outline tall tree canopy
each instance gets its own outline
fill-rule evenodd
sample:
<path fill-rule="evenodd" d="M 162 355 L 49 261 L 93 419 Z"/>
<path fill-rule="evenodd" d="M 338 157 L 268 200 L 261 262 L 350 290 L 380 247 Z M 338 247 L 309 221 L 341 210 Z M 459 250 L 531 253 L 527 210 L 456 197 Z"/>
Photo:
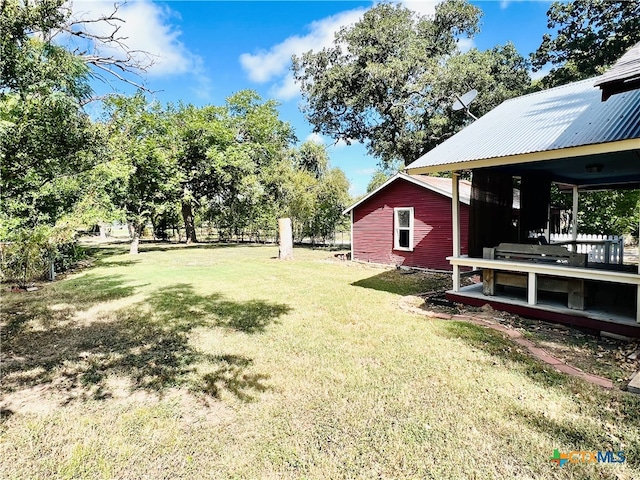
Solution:
<path fill-rule="evenodd" d="M 69 3 L 64 0 L 1 0 L 0 6 L 0 189 L 3 203 L 1 236 L 19 227 L 33 228 L 37 225 L 54 225 L 58 219 L 71 212 L 82 195 L 79 178 L 105 157 L 106 142 L 100 130 L 83 110 L 83 106 L 93 99 L 89 81 L 94 72 L 92 66 L 103 71 L 113 69 L 117 77 L 122 79 L 122 72 L 140 72 L 146 66 L 140 56 L 127 54 L 123 39 L 117 37 L 118 23 L 123 22 L 114 14 L 77 22 L 72 16 Z M 65 35 L 84 40 L 88 48 L 99 43 L 119 48 L 123 55 L 104 57 L 94 50 L 71 50 L 65 46 Z M 107 33 L 97 36 L 84 27 L 88 24 L 101 24 Z"/>
<path fill-rule="evenodd" d="M 178 200 L 179 180 L 176 158 L 170 154 L 172 146 L 170 132 L 171 125 L 160 105 L 156 103 L 149 104 L 141 92 L 132 97 L 112 96 L 105 103 L 105 109 L 109 115 L 107 127 L 109 133 L 110 159 L 114 173 L 122 170 L 121 186 L 110 192 L 112 196 L 112 202 L 125 212 L 126 218 L 133 230 L 133 240 L 130 253 L 138 253 L 138 241 L 147 222 L 168 204 Z"/>
<path fill-rule="evenodd" d="M 65 49 L 48 41 L 45 33 L 58 26 L 66 18 L 60 8 L 61 2 L 47 1 L 28 3 L 15 0 L 4 0 L 0 5 L 0 123 L 0 186 L 3 208 L 2 214 L 3 236 L 9 236 L 20 227 L 33 228 L 37 225 L 53 225 L 63 215 L 70 210 L 77 199 L 77 174 L 94 166 L 101 149 L 102 137 L 80 106 L 91 93 L 88 83 L 89 69 L 85 63 Z"/>
<path fill-rule="evenodd" d="M 295 240 L 301 240 L 306 237 L 327 239 L 332 237 L 341 221 L 346 220 L 341 213 L 350 201 L 349 192 L 349 182 L 343 171 L 338 168 L 330 168 L 328 155 L 324 146 L 317 143 L 308 141 L 302 144 L 293 154 L 293 162 L 284 182 L 284 187 L 287 193 L 284 204 L 286 213 L 292 220 L 294 236 Z"/>
<path fill-rule="evenodd" d="M 343 28 L 336 34 L 333 46 L 318 52 L 311 51 L 293 59 L 294 77 L 301 87 L 305 102 L 304 111 L 316 132 L 350 143 L 355 141 L 365 143 L 369 152 L 386 164 L 396 160 L 408 163 L 453 134 L 466 122 L 464 116 L 451 110 L 455 92 L 461 94 L 472 88 L 479 88 L 481 95 L 474 107 L 482 114 L 508 97 L 519 94 L 528 84 L 527 62 L 509 45 L 486 52 L 471 51 L 461 55 L 457 49 L 457 38 L 462 35 L 471 36 L 477 32 L 481 11 L 463 0 L 446 0 L 437 6 L 433 18 L 421 16 L 399 5 L 381 3 L 366 12 L 361 20 L 352 26 Z"/>
<path fill-rule="evenodd" d="M 598 75 L 614 63 L 632 46 L 640 41 L 640 0 L 574 0 L 569 2 L 554 2 L 548 11 L 548 27 L 553 32 L 544 34 L 541 45 L 531 56 L 534 69 L 540 69 L 549 64 L 553 66 L 549 74 L 543 78 L 542 84 L 546 88 Z"/>

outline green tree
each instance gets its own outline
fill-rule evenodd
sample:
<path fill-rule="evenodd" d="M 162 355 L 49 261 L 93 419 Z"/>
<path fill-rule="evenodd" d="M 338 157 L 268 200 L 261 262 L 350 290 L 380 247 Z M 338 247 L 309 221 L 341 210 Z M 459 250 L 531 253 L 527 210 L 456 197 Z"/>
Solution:
<path fill-rule="evenodd" d="M 229 97 L 224 107 L 224 121 L 231 134 L 232 142 L 228 144 L 213 145 L 207 153 L 211 166 L 212 180 L 210 184 L 215 188 L 208 196 L 211 214 L 225 235 L 241 235 L 248 229 L 256 233 L 262 229 L 275 229 L 277 217 L 281 211 L 284 198 L 281 169 L 286 167 L 290 146 L 296 137 L 290 125 L 279 118 L 276 101 L 270 100 L 263 101 L 255 91 L 243 90 Z"/>
<path fill-rule="evenodd" d="M 176 159 L 170 153 L 171 136 L 169 130 L 169 125 L 162 109 L 158 104 L 149 104 L 141 91 L 132 97 L 112 96 L 105 103 L 105 109 L 108 115 L 107 127 L 109 131 L 110 143 L 114 168 L 126 171 L 126 177 L 122 179 L 123 185 L 114 192 L 113 203 L 124 211 L 133 233 L 130 253 L 137 254 L 140 236 L 146 224 L 169 204 L 178 201 L 179 177 Z"/>
<path fill-rule="evenodd" d="M 625 234 L 638 235 L 638 226 L 639 222 L 640 194 L 639 190 L 624 191 L 609 191 L 587 192 L 580 194 L 578 220 L 578 232 L 588 234 L 620 235 Z"/>
<path fill-rule="evenodd" d="M 606 68 L 614 63 L 632 46 L 640 41 L 640 0 L 574 0 L 569 2 L 554 2 L 547 13 L 548 28 L 554 32 L 544 34 L 541 44 L 531 56 L 534 69 L 538 70 L 549 64 L 554 67 L 542 80 L 543 89 L 602 74 Z"/>
<path fill-rule="evenodd" d="M 366 12 L 361 21 L 350 27 L 345 27 L 336 34 L 333 46 L 318 52 L 311 51 L 293 59 L 294 77 L 301 87 L 305 103 L 303 110 L 316 132 L 347 142 L 358 141 L 366 145 L 370 154 L 376 156 L 384 165 L 398 159 L 407 164 L 454 133 L 466 123 L 464 116 L 451 110 L 455 92 L 460 94 L 475 87 L 482 93 L 474 107 L 482 114 L 508 97 L 518 94 L 528 85 L 527 62 L 509 45 L 481 53 L 476 51 L 460 54 L 457 49 L 457 36 L 476 34 L 481 11 L 463 0 L 447 0 L 437 5 L 434 18 L 422 17 L 401 6 L 381 3 Z"/>
<path fill-rule="evenodd" d="M 390 174 L 382 170 L 376 170 L 372 176 L 367 186 L 366 193 L 372 192 L 378 188 L 391 178 L 392 174 Z"/>
<path fill-rule="evenodd" d="M 27 94 L 23 96 L 5 93 L 0 98 L 0 168 L 3 211 L 3 221 L 9 221 L 15 226 L 31 228 L 38 224 L 53 225 L 65 212 L 69 212 L 77 198 L 77 180 L 79 173 L 89 170 L 97 161 L 99 154 L 104 153 L 102 136 L 73 98 L 60 94 L 39 95 Z"/>
<path fill-rule="evenodd" d="M 225 121 L 225 110 L 219 107 L 209 106 L 198 108 L 191 105 L 178 105 L 177 107 L 169 106 L 166 110 L 166 118 L 170 135 L 172 139 L 169 143 L 170 155 L 175 158 L 178 171 L 178 178 L 180 205 L 180 210 L 184 223 L 187 243 L 197 242 L 195 223 L 195 206 L 201 206 L 206 198 L 215 194 L 219 186 L 216 171 L 212 166 L 208 154 L 212 152 L 225 151 L 235 140 L 233 131 Z M 224 161 L 224 157 L 216 160 Z"/>
<path fill-rule="evenodd" d="M 81 26 L 88 21 L 77 22 L 71 18 L 69 3 L 62 0 L 1 0 L 0 5 L 0 195 L 3 207 L 0 213 L 0 240 L 15 241 L 14 250 L 46 252 L 47 256 L 57 259 L 69 245 L 73 249 L 73 228 L 79 222 L 98 215 L 98 206 L 105 201 L 105 196 L 86 184 L 93 179 L 91 170 L 107 156 L 106 138 L 82 108 L 92 100 L 89 79 L 97 72 L 90 67 L 113 73 L 117 78 L 128 81 L 122 73 L 145 70 L 140 55 L 129 55 L 124 42 L 117 35 L 119 19 L 113 14 L 89 20 L 111 28 L 111 33 L 101 34 L 99 39 Z M 62 41 L 52 41 L 70 34 L 94 44 L 99 43 L 118 47 L 126 55 L 105 57 L 96 52 L 69 51 Z"/>
<path fill-rule="evenodd" d="M 295 240 L 300 241 L 306 237 L 327 239 L 332 237 L 337 227 L 343 219 L 342 212 L 350 200 L 349 193 L 349 182 L 342 170 L 329 167 L 329 158 L 324 146 L 311 142 L 304 142 L 293 155 L 293 160 L 287 174 L 282 176 L 286 185 L 288 192 L 286 204 L 286 213 L 292 220 Z"/>
<path fill-rule="evenodd" d="M 338 225 L 344 220 L 342 213 L 350 201 L 350 197 L 348 192 L 349 186 L 349 182 L 342 170 L 338 168 L 333 168 L 327 170 L 321 178 L 319 184 L 317 194 L 315 210 L 313 217 L 312 228 L 312 237 L 319 236 L 324 240 L 332 238 Z"/>
<path fill-rule="evenodd" d="M 317 142 L 307 141 L 299 146 L 297 164 L 301 169 L 306 171 L 318 178 L 325 172 L 328 166 L 329 159 L 325 147 Z"/>

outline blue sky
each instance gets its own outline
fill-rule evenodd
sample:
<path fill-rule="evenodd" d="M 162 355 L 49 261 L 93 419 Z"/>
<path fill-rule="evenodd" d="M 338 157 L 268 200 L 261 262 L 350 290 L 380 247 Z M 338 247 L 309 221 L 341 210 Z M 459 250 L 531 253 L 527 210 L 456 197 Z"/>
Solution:
<path fill-rule="evenodd" d="M 153 2 L 149 0 L 133 0 L 120 7 L 118 17 L 125 21 L 118 30 L 130 49 L 152 52 L 155 63 L 149 69 L 143 80 L 150 89 L 156 91 L 155 98 L 163 103 L 182 101 L 200 106 L 207 104 L 222 104 L 229 95 L 241 89 L 255 89 L 264 99 L 273 98 L 279 101 L 281 118 L 291 123 L 300 141 L 313 139 L 326 145 L 333 165 L 342 168 L 351 182 L 351 195 L 363 194 L 378 161 L 367 155 L 363 145 L 334 145 L 332 139 L 311 135 L 312 128 L 300 111 L 301 95 L 289 72 L 290 55 L 321 48 L 330 42 L 333 34 L 340 26 L 354 23 L 366 9 L 374 4 L 370 1 L 256 1 L 185 1 Z M 484 13 L 481 23 L 481 32 L 471 40 L 463 39 L 460 44 L 463 49 L 476 47 L 482 50 L 511 41 L 525 57 L 537 48 L 547 28 L 546 15 L 550 2 L 504 1 L 473 1 Z M 72 7 L 76 18 L 90 18 L 113 9 L 113 2 L 106 3 L 87 0 L 75 0 Z M 404 5 L 423 14 L 432 13 L 435 3 L 427 1 L 404 1 Z M 125 93 L 132 91 L 115 81 L 112 86 L 95 80 L 94 89 L 100 94 L 111 91 L 114 87 Z"/>

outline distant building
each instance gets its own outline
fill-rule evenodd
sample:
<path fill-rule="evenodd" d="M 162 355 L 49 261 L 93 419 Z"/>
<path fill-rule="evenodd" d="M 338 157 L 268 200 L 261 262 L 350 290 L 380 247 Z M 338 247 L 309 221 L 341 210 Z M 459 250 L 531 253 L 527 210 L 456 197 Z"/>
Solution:
<path fill-rule="evenodd" d="M 441 270 L 451 270 L 447 257 L 452 255 L 452 183 L 450 178 L 445 178 L 399 173 L 344 211 L 351 214 L 352 240 L 352 259 L 365 262 Z M 467 239 L 468 209 L 471 187 L 469 182 L 462 180 L 460 184 L 460 207 L 462 248 L 466 252 Z"/>

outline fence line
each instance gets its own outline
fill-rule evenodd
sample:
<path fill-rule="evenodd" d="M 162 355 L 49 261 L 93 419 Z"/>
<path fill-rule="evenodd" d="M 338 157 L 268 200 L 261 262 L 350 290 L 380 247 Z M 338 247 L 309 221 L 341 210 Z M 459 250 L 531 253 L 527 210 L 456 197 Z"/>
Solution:
<path fill-rule="evenodd" d="M 196 233 L 198 240 L 208 242 L 250 243 L 271 244 L 278 244 L 277 230 L 263 230 L 255 232 L 241 232 L 237 234 L 224 235 L 220 235 L 220 231 L 214 228 L 200 227 L 196 227 Z M 323 239 L 318 237 L 314 238 L 309 237 L 301 238 L 295 238 L 295 244 L 301 245 L 307 245 L 348 248 L 351 243 L 350 231 L 336 231 L 332 235 Z M 165 230 L 166 239 L 172 241 L 182 241 L 186 238 L 184 228 L 179 228 Z"/>
<path fill-rule="evenodd" d="M 575 242 L 571 234 L 551 234 L 550 239 L 551 243 L 559 243 L 566 244 L 571 251 L 587 254 L 588 261 L 593 263 L 618 264 L 622 264 L 624 255 L 624 236 L 616 235 L 578 234 Z"/>

